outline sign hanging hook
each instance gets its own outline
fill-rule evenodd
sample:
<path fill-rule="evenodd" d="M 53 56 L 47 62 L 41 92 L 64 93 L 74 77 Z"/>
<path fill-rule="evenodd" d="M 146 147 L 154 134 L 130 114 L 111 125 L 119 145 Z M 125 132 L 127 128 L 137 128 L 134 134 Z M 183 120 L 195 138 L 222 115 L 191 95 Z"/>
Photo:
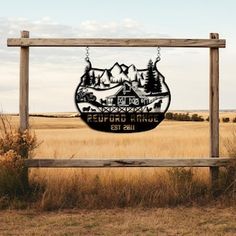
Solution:
<path fill-rule="evenodd" d="M 85 56 L 86 54 L 85 60 L 88 61 L 89 61 L 89 47 L 87 45 L 86 49 L 86 53 Z"/>
<path fill-rule="evenodd" d="M 160 54 L 161 48 L 159 47 L 157 47 L 157 56 L 156 60 L 157 62 L 161 60 L 161 52 Z"/>

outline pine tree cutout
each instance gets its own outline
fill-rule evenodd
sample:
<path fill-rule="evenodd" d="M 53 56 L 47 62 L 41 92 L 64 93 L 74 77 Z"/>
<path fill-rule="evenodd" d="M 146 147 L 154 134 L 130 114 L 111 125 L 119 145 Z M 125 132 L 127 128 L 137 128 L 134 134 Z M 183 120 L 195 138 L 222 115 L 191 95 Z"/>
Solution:
<path fill-rule="evenodd" d="M 146 77 L 146 81 L 144 87 L 146 93 L 151 93 L 149 94 L 160 92 L 162 91 L 162 87 L 160 79 L 160 77 L 159 73 L 155 70 L 154 71 L 154 66 L 152 60 L 150 60 L 148 64 Z"/>

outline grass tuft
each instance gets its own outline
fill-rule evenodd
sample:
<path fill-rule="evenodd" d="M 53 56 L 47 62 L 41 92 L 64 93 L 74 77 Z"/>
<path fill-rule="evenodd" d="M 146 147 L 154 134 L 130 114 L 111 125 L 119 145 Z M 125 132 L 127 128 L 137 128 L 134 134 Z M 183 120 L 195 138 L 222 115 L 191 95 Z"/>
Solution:
<path fill-rule="evenodd" d="M 31 134 L 28 130 L 22 133 L 18 130 L 12 127 L 11 123 L 6 116 L 1 115 L 0 118 L 1 127 L 0 146 L 0 208 L 5 206 L 9 199 L 14 200 L 14 202 L 17 202 L 17 198 L 20 198 L 28 194 L 29 190 L 28 175 L 28 171 L 24 164 L 24 159 L 31 156 L 33 152 L 37 145 L 36 136 Z"/>

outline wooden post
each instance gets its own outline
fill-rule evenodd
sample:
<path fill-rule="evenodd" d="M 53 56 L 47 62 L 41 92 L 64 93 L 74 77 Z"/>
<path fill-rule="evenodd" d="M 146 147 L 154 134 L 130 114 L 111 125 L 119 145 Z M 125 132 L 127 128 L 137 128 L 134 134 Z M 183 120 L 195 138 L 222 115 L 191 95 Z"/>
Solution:
<path fill-rule="evenodd" d="M 210 86 L 209 96 L 210 94 L 209 100 L 209 104 L 210 108 L 209 112 L 210 130 L 210 156 L 213 158 L 218 158 L 219 156 L 219 48 L 210 48 L 210 83 L 209 88 Z M 217 167 L 210 167 L 211 177 L 212 186 L 213 194 L 217 194 L 216 193 L 218 186 L 218 182 L 219 168 Z M 210 36 L 211 39 L 219 39 L 219 35 L 216 33 L 211 33 Z"/>
<path fill-rule="evenodd" d="M 20 92 L 19 96 L 20 96 L 19 102 L 20 100 L 19 107 L 20 127 L 20 131 L 23 132 L 28 128 L 28 120 L 29 114 L 28 107 L 29 87 L 29 47 L 22 46 L 20 50 Z M 27 31 L 21 31 L 21 38 L 29 38 L 29 32 Z"/>
<path fill-rule="evenodd" d="M 29 47 L 27 46 L 21 46 L 20 53 L 20 83 L 19 88 L 20 86 L 20 95 L 19 93 L 20 98 L 19 109 L 20 127 L 20 131 L 23 132 L 28 129 L 29 119 L 29 111 L 28 107 L 29 99 L 28 101 L 29 95 Z M 28 168 L 29 167 L 25 166 L 24 167 L 22 174 L 22 182 L 24 186 L 24 190 L 26 193 L 29 189 Z M 21 38 L 29 38 L 29 32 L 27 31 L 21 31 Z M 28 154 L 29 153 L 24 150 L 21 154 L 23 158 L 28 158 Z"/>

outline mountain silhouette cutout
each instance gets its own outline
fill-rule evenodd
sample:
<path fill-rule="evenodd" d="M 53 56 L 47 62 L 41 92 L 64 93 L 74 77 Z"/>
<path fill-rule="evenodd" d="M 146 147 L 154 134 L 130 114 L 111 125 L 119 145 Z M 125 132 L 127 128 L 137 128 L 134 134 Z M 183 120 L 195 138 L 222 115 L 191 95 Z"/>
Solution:
<path fill-rule="evenodd" d="M 109 69 L 99 69 L 90 67 L 89 69 L 89 73 L 87 74 L 85 73 L 81 78 L 82 80 L 82 84 L 87 85 L 89 84 L 89 87 L 93 87 L 99 89 L 107 88 L 109 87 L 113 87 L 124 82 L 125 81 L 133 82 L 134 81 L 138 82 L 139 86 L 143 87 L 145 83 L 145 75 L 143 71 L 144 70 L 139 70 L 132 64 L 129 66 L 122 64 L 121 65 L 117 62 Z M 89 74 L 91 82 L 92 83 L 84 82 L 89 79 L 88 74 Z"/>

